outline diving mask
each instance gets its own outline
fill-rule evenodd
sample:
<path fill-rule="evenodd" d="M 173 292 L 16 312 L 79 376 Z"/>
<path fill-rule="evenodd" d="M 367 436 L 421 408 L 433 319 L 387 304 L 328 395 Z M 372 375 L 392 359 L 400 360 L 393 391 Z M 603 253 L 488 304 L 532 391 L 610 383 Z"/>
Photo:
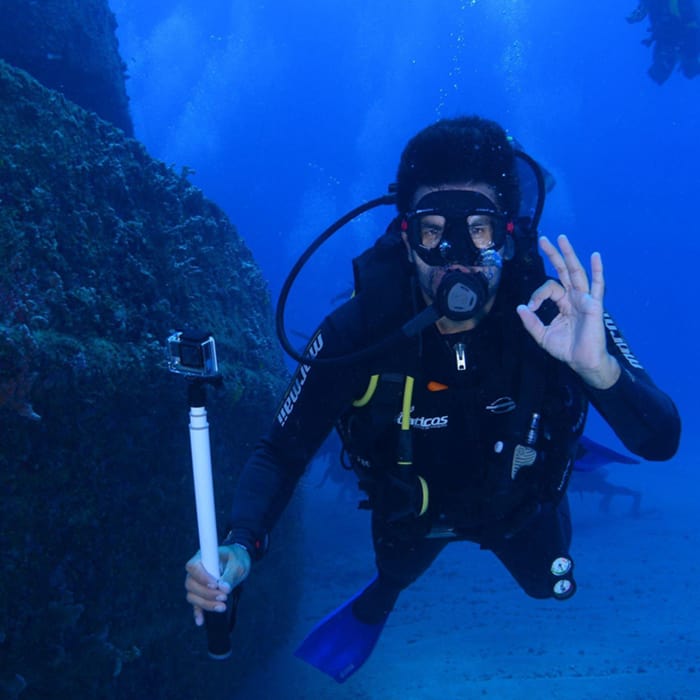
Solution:
<path fill-rule="evenodd" d="M 407 213 L 402 226 L 415 253 L 429 266 L 440 267 L 457 264 L 469 267 L 492 265 L 494 260 L 501 257 L 493 254 L 504 246 L 507 232 L 512 231 L 513 225 L 509 218 L 500 213 L 489 198 L 477 192 L 468 190 L 439 190 L 428 193 L 420 199 L 414 210 Z"/>

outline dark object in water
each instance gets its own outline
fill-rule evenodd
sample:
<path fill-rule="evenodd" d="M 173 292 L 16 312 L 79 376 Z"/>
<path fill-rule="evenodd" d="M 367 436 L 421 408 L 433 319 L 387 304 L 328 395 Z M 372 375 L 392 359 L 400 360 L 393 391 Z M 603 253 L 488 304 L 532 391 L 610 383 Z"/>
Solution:
<path fill-rule="evenodd" d="M 582 435 L 579 445 L 579 456 L 575 463 L 571 482 L 569 488 L 582 494 L 587 493 L 597 494 L 602 496 L 599 506 L 600 511 L 607 513 L 614 498 L 619 496 L 631 498 L 632 502 L 629 514 L 635 517 L 640 517 L 642 493 L 628 487 L 615 484 L 608 481 L 609 470 L 603 468 L 612 463 L 628 464 L 639 464 L 640 460 L 620 453 L 602 445 Z"/>

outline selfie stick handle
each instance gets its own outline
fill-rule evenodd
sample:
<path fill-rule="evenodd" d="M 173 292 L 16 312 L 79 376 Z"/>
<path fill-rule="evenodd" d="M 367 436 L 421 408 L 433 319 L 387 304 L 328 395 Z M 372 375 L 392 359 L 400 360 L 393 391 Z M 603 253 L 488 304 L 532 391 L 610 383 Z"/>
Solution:
<path fill-rule="evenodd" d="M 189 426 L 199 540 L 202 563 L 207 572 L 218 580 L 220 576 L 218 545 L 209 435 L 209 425 L 207 419 L 205 385 L 200 381 L 190 381 L 188 394 L 190 409 L 190 421 Z M 205 611 L 209 657 L 216 659 L 225 659 L 231 655 L 231 646 L 227 611 L 223 613 Z"/>

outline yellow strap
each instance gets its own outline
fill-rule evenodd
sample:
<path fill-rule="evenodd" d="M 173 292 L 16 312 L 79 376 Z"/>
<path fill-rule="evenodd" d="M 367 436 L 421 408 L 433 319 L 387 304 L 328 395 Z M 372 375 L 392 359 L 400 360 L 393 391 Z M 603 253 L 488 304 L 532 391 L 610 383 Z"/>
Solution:
<path fill-rule="evenodd" d="M 678 0 L 670 0 L 669 3 L 669 9 L 672 15 L 676 17 L 680 18 L 680 11 L 679 4 Z"/>
<path fill-rule="evenodd" d="M 405 379 L 405 383 L 402 406 L 402 415 L 401 430 L 410 430 L 411 425 L 410 423 L 410 419 L 412 396 L 414 385 L 414 378 L 407 375 Z"/>
<path fill-rule="evenodd" d="M 407 375 L 405 378 L 402 406 L 401 431 L 410 431 L 411 425 L 410 421 L 412 398 L 415 381 L 413 377 Z M 367 389 L 364 395 L 359 399 L 353 402 L 353 406 L 358 407 L 364 407 L 371 399 L 376 390 L 379 379 L 379 375 L 372 375 Z M 429 504 L 429 491 L 427 483 L 424 478 L 418 475 L 417 477 L 421 488 L 421 504 L 419 516 L 423 515 L 427 512 Z M 398 461 L 399 466 L 411 466 L 411 462 Z"/>
<path fill-rule="evenodd" d="M 419 517 L 423 515 L 428 510 L 429 500 L 429 492 L 427 483 L 422 476 L 417 476 L 421 487 L 422 495 L 421 509 L 418 515 Z"/>
<path fill-rule="evenodd" d="M 415 381 L 413 377 L 407 375 L 405 381 L 404 393 L 402 409 L 402 419 L 401 430 L 411 430 L 410 418 L 413 390 Z M 417 475 L 418 480 L 421 488 L 421 506 L 418 515 L 419 517 L 425 514 L 428 509 L 429 503 L 429 491 L 427 483 L 423 477 Z"/>
<path fill-rule="evenodd" d="M 376 374 L 371 376 L 369 383 L 364 395 L 360 398 L 354 401 L 353 404 L 354 407 L 364 407 L 370 401 L 376 390 L 378 384 L 379 376 L 380 375 Z"/>

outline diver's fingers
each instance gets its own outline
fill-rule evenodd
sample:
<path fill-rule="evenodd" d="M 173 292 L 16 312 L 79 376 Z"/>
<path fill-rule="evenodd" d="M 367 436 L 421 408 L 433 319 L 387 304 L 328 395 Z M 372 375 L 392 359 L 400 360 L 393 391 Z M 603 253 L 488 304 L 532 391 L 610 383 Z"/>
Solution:
<path fill-rule="evenodd" d="M 194 607 L 195 621 L 198 619 L 198 609 L 200 612 L 203 610 L 219 612 L 224 612 L 226 608 L 227 595 L 219 590 L 213 592 L 214 596 L 213 599 L 210 597 L 211 591 L 204 595 L 201 595 L 200 592 L 188 587 L 187 590 L 186 600 Z"/>
<path fill-rule="evenodd" d="M 206 570 L 201 560 L 201 553 L 198 552 L 186 563 L 185 568 L 188 574 L 193 580 L 202 585 L 211 588 L 216 588 L 217 579 Z"/>
<path fill-rule="evenodd" d="M 547 257 L 557 273 L 559 279 L 563 286 L 567 288 L 571 287 L 571 281 L 565 260 L 560 252 L 551 242 L 546 236 L 542 236 L 539 240 L 540 248 Z"/>
<path fill-rule="evenodd" d="M 197 579 L 189 573 L 188 573 L 185 580 L 185 587 L 189 595 L 191 595 L 197 599 L 197 605 L 201 599 L 201 601 L 210 600 L 216 600 L 216 596 L 223 592 L 217 588 L 216 583 L 202 583 L 201 580 Z M 223 591 L 224 595 L 227 592 Z"/>
<path fill-rule="evenodd" d="M 194 621 L 197 627 L 201 627 L 204 623 L 204 616 L 203 611 L 201 607 L 195 605 L 193 608 Z"/>
<path fill-rule="evenodd" d="M 226 609 L 227 594 L 228 592 L 217 587 L 216 582 L 203 583 L 188 572 L 185 581 L 185 587 L 187 592 L 186 599 L 194 608 L 195 621 L 198 625 L 203 610 L 211 611 L 222 612 Z"/>
<path fill-rule="evenodd" d="M 542 322 L 532 310 L 528 306 L 520 304 L 516 309 L 525 328 L 539 346 L 542 346 L 546 328 Z"/>
<path fill-rule="evenodd" d="M 599 252 L 594 252 L 591 256 L 591 288 L 590 293 L 593 298 L 602 303 L 605 288 L 604 273 L 602 258 Z"/>
<path fill-rule="evenodd" d="M 549 299 L 558 304 L 561 299 L 565 297 L 566 293 L 565 289 L 559 282 L 550 279 L 533 292 L 527 305 L 528 309 L 533 312 L 537 311 L 545 300 Z"/>
<path fill-rule="evenodd" d="M 567 236 L 563 235 L 557 236 L 557 242 L 562 253 L 573 288 L 584 293 L 589 293 L 589 283 L 588 276 L 575 251 Z"/>
<path fill-rule="evenodd" d="M 202 610 L 211 610 L 219 612 L 225 610 L 228 591 L 220 589 L 216 579 L 208 573 L 202 564 L 199 553 L 186 563 L 187 574 L 185 580 L 185 587 L 187 592 L 186 599 L 194 608 L 195 623 L 199 624 Z"/>

